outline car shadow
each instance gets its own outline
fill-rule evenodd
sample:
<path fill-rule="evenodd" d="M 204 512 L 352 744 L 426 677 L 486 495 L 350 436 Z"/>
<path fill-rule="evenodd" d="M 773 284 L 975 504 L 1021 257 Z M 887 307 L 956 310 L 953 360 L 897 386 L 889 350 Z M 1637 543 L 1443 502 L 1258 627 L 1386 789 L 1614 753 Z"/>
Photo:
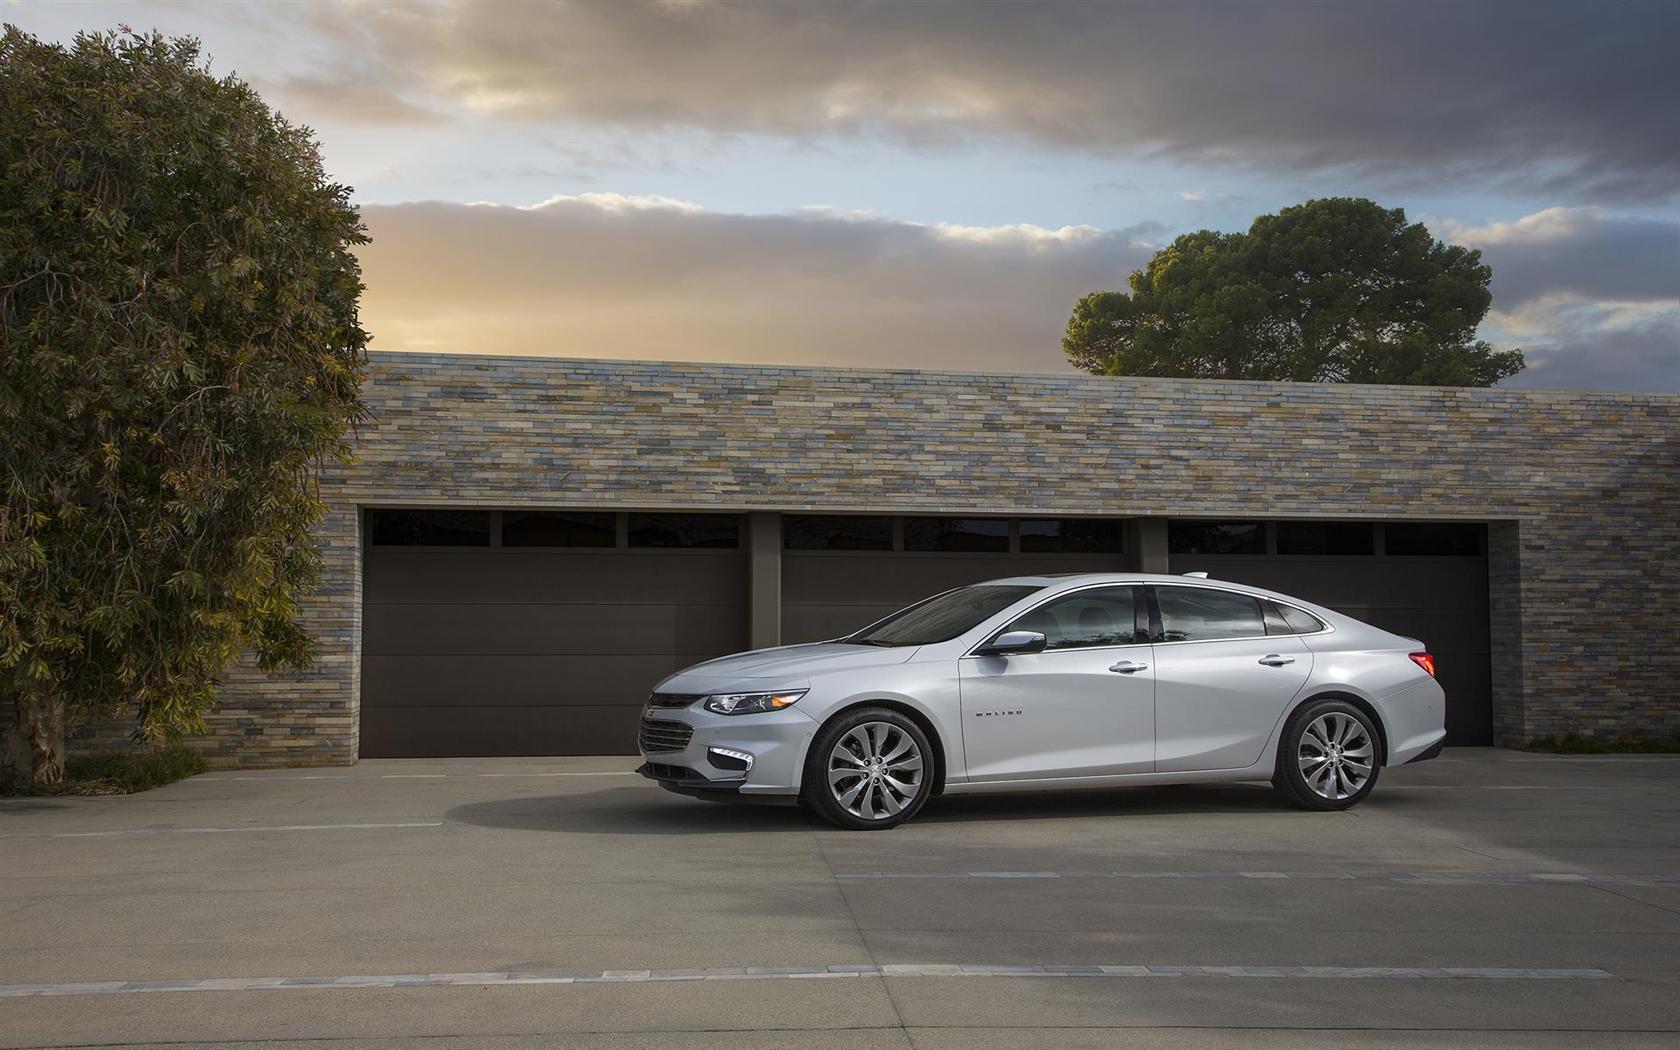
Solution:
<path fill-rule="evenodd" d="M 646 789 L 624 787 L 585 793 L 487 800 L 453 807 L 445 815 L 451 821 L 487 828 L 569 834 L 638 835 L 700 835 L 726 833 L 806 832 L 829 827 L 802 807 L 704 801 Z M 1226 814 L 1288 809 L 1266 785 L 1214 784 L 943 796 L 930 800 L 912 824 L 1071 819 L 1101 815 Z"/>
<path fill-rule="evenodd" d="M 572 834 L 657 835 L 687 835 L 753 831 L 809 831 L 810 824 L 803 808 L 703 801 L 645 788 L 622 787 L 584 793 L 488 800 L 456 806 L 445 813 L 446 819 L 479 827 Z"/>
<path fill-rule="evenodd" d="M 942 796 L 931 800 L 916 818 L 917 822 L 956 822 L 1076 818 L 1092 816 L 1230 814 L 1291 808 L 1274 794 L 1269 785 L 1240 783 L 1232 784 L 1172 785 L 1057 790 L 1038 792 L 983 793 Z"/>

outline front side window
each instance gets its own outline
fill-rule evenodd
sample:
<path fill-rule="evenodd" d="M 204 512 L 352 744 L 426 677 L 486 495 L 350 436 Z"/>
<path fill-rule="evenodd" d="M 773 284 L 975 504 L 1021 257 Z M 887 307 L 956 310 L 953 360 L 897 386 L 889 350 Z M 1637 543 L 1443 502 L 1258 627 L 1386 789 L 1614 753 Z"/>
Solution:
<path fill-rule="evenodd" d="M 1156 596 L 1160 611 L 1164 641 L 1195 641 L 1260 637 L 1267 633 L 1260 603 L 1251 596 L 1213 589 L 1168 586 L 1156 588 Z"/>
<path fill-rule="evenodd" d="M 1028 612 L 1005 629 L 1009 631 L 1031 631 L 1045 635 L 1047 650 L 1087 648 L 1135 644 L 1148 641 L 1137 632 L 1136 589 L 1127 585 L 1085 589 L 1049 602 Z"/>
<path fill-rule="evenodd" d="M 971 585 L 946 592 L 900 611 L 842 640 L 847 643 L 888 647 L 924 645 L 947 641 L 972 629 L 1016 602 L 1040 590 L 1036 585 Z"/>

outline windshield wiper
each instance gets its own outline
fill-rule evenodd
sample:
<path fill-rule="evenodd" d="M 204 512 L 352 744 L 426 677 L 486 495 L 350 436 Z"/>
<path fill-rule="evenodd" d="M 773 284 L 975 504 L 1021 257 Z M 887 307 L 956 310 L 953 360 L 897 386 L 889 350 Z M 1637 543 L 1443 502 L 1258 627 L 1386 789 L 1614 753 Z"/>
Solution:
<path fill-rule="evenodd" d="M 849 638 L 843 640 L 845 644 L 865 645 L 879 647 L 897 647 L 898 643 L 893 642 L 881 639 L 866 639 L 862 640 Z"/>

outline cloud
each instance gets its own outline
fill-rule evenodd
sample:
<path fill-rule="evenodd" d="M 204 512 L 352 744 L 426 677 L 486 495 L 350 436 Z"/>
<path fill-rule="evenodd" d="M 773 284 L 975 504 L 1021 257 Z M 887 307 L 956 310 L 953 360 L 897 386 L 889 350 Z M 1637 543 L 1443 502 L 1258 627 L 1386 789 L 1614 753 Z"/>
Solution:
<path fill-rule="evenodd" d="M 1619 317 L 1616 312 L 1590 304 L 1553 304 L 1544 310 L 1544 316 L 1528 318 L 1540 329 L 1539 338 L 1521 340 L 1529 367 L 1505 385 L 1521 387 L 1646 391 L 1680 391 L 1680 306 L 1657 308 L 1636 317 Z"/>
<path fill-rule="evenodd" d="M 1025 371 L 1066 371 L 1058 341 L 1076 298 L 1095 289 L 1117 287 L 1150 256 L 1161 228 L 1151 225 L 1116 231 L 1022 225 L 983 227 L 919 224 L 813 210 L 771 216 L 718 213 L 671 199 L 592 193 L 555 197 L 530 207 L 420 203 L 365 207 L 372 243 L 360 250 L 367 284 L 362 314 L 378 348 L 469 352 Z"/>
<path fill-rule="evenodd" d="M 982 138 L 1011 137 L 1054 149 L 1139 155 L 1287 172 L 1339 172 L 1405 185 L 1519 185 L 1561 199 L 1672 199 L 1680 180 L 1680 64 L 1671 59 L 1680 31 L 1680 5 L 1636 2 L 1598 8 L 1568 0 L 1486 0 L 1471 4 L 1402 0 L 1353 4 L 1255 3 L 1220 5 L 1142 2 L 1126 6 L 1065 0 L 1018 5 L 932 0 L 911 4 L 785 0 L 775 4 L 674 0 L 660 3 L 426 4 L 372 3 L 313 9 L 317 32 L 394 100 L 428 99 L 474 118 L 766 134 L 802 140 L 875 133 L 934 148 Z M 343 93 L 317 92 L 315 102 L 364 120 L 382 108 Z"/>
<path fill-rule="evenodd" d="M 1437 224 L 1439 233 L 1454 243 L 1479 249 L 1494 272 L 1494 309 L 1509 311 L 1541 298 L 1562 296 L 1576 299 L 1643 302 L 1680 300 L 1680 221 L 1609 215 L 1599 208 L 1552 207 L 1509 222 L 1472 226 L 1448 220 Z"/>
<path fill-rule="evenodd" d="M 1432 224 L 1437 233 L 1452 242 L 1481 250 L 1493 273 L 1493 304 L 1484 328 L 1497 344 L 1523 346 L 1530 366 L 1510 384 L 1520 386 L 1644 390 L 1680 390 L 1680 222 L 1611 215 L 1600 209 L 1553 207 L 1507 222 L 1471 225 L 1447 219 Z"/>
<path fill-rule="evenodd" d="M 339 73 L 293 75 L 273 82 L 273 91 L 287 101 L 288 107 L 300 114 L 327 112 L 345 122 L 389 126 L 414 126 L 438 123 L 444 119 L 442 114 L 405 99 L 387 85 L 366 77 Z M 259 78 L 259 85 L 267 87 L 269 82 Z"/>

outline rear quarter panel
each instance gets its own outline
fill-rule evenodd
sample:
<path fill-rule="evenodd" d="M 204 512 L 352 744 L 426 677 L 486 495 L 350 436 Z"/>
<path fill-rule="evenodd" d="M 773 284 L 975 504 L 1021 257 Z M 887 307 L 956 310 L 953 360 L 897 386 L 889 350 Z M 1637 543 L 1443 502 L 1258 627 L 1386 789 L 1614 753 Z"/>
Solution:
<path fill-rule="evenodd" d="M 1302 694 L 1303 698 L 1331 691 L 1345 692 L 1370 702 L 1384 722 L 1383 728 L 1388 740 L 1388 765 L 1403 763 L 1445 736 L 1445 695 L 1437 682 L 1409 658 L 1409 653 L 1423 648 L 1408 640 L 1356 622 L 1327 635 L 1309 636 L 1304 639 L 1316 654 L 1312 677 Z"/>

